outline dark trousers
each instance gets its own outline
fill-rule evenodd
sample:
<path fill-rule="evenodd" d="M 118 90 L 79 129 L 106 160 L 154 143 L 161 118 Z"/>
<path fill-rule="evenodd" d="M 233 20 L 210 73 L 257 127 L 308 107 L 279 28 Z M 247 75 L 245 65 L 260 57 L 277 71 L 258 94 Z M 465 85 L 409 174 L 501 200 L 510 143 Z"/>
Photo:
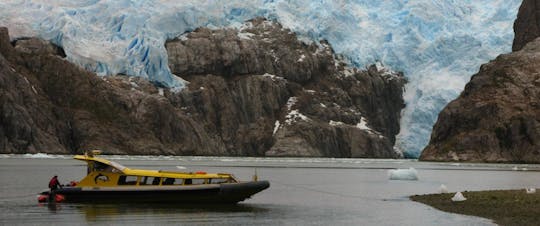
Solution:
<path fill-rule="evenodd" d="M 51 188 L 51 189 L 49 193 L 49 198 L 48 196 L 49 200 L 49 203 L 54 202 L 55 202 L 56 190 L 56 188 Z"/>

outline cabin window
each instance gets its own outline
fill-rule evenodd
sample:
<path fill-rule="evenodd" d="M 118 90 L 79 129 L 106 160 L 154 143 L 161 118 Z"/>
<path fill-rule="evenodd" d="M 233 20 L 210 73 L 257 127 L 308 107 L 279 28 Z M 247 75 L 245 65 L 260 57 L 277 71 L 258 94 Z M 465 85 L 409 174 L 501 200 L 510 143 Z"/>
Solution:
<path fill-rule="evenodd" d="M 197 178 L 195 179 L 191 179 L 191 184 L 196 185 L 205 184 L 205 179 L 201 178 Z M 186 179 L 186 183 L 187 185 L 187 181 Z"/>
<path fill-rule="evenodd" d="M 154 177 L 154 179 L 152 181 L 152 185 L 159 185 L 161 180 L 161 178 L 159 177 Z"/>
<path fill-rule="evenodd" d="M 94 162 L 94 170 L 97 171 L 111 172 L 113 168 L 110 166 L 106 164 L 99 162 Z"/>
<path fill-rule="evenodd" d="M 209 183 L 212 184 L 216 184 L 227 183 L 228 181 L 228 179 L 226 178 L 211 178 Z"/>
<path fill-rule="evenodd" d="M 182 185 L 183 183 L 183 179 L 179 178 L 164 178 L 164 180 L 162 184 L 163 185 Z"/>
<path fill-rule="evenodd" d="M 159 185 L 161 178 L 159 177 L 154 177 L 144 176 L 146 177 L 142 177 L 141 182 L 140 180 L 139 185 Z"/>
<path fill-rule="evenodd" d="M 105 172 L 111 172 L 118 173 L 122 171 L 125 167 L 119 164 L 114 162 L 110 162 L 111 165 L 106 164 L 101 162 L 93 161 L 89 161 L 88 163 L 87 174 L 88 174 L 94 171 Z"/>
<path fill-rule="evenodd" d="M 176 185 L 183 185 L 183 181 L 184 183 L 183 179 L 177 178 L 176 178 L 173 184 Z"/>
<path fill-rule="evenodd" d="M 124 175 L 120 176 L 118 181 L 118 185 L 136 185 L 137 181 L 137 176 L 131 176 Z"/>
<path fill-rule="evenodd" d="M 175 181 L 175 179 L 173 178 L 164 178 L 163 183 L 162 181 L 162 185 L 173 185 Z"/>
<path fill-rule="evenodd" d="M 97 171 L 102 171 L 107 168 L 107 165 L 100 162 L 94 162 L 94 169 Z"/>

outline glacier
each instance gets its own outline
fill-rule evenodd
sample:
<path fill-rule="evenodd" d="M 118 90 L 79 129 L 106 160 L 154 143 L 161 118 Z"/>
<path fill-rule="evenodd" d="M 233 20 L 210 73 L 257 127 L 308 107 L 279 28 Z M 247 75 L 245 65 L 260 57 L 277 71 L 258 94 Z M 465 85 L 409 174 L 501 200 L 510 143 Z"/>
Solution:
<path fill-rule="evenodd" d="M 276 20 L 299 35 L 303 40 L 310 41 L 328 40 L 336 52 L 356 67 L 363 67 L 379 61 L 391 69 L 404 72 L 409 81 L 404 97 L 407 105 L 402 114 L 401 129 L 395 148 L 409 157 L 417 157 L 429 140 L 430 132 L 440 110 L 460 93 L 472 74 L 476 73 L 480 65 L 502 53 L 510 51 L 513 38 L 513 26 L 521 0 L 377 0 L 256 0 L 252 1 L 234 0 L 224 1 L 196 0 L 4 0 L 0 3 L 0 26 L 8 26 L 12 38 L 37 36 L 50 41 L 64 48 L 68 60 L 100 75 L 124 74 L 144 77 L 156 83 L 178 90 L 184 87 L 186 83 L 180 76 L 173 75 L 168 67 L 165 41 L 201 26 L 213 28 L 226 27 L 239 27 L 245 21 L 258 16 Z"/>

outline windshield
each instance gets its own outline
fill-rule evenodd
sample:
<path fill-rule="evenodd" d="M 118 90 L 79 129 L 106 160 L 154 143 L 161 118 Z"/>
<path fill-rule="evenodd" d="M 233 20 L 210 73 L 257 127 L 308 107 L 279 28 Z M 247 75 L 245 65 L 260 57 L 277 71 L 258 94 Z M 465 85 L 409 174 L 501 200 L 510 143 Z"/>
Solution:
<path fill-rule="evenodd" d="M 110 161 L 110 165 L 117 169 L 121 171 L 123 171 L 126 167 L 116 162 L 112 161 Z"/>
<path fill-rule="evenodd" d="M 88 163 L 87 174 L 88 174 L 94 171 L 109 172 L 116 172 L 116 173 L 124 171 L 125 168 L 126 170 L 126 167 L 118 163 L 111 161 L 108 162 L 108 164 L 102 162 L 96 161 L 88 161 Z"/>

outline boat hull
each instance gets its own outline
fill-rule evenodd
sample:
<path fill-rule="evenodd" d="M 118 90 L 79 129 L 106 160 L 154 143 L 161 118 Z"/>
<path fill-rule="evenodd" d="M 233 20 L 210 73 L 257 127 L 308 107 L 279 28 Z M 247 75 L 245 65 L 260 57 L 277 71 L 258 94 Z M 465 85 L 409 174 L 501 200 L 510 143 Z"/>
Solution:
<path fill-rule="evenodd" d="M 65 197 L 64 202 L 77 203 L 177 203 L 181 204 L 192 203 L 208 203 L 231 204 L 240 202 L 269 187 L 269 181 L 253 181 L 251 182 L 245 182 L 226 184 L 202 185 L 178 186 L 144 186 L 112 187 L 66 187 L 56 190 L 55 193 Z M 48 190 L 41 195 L 49 195 Z"/>

